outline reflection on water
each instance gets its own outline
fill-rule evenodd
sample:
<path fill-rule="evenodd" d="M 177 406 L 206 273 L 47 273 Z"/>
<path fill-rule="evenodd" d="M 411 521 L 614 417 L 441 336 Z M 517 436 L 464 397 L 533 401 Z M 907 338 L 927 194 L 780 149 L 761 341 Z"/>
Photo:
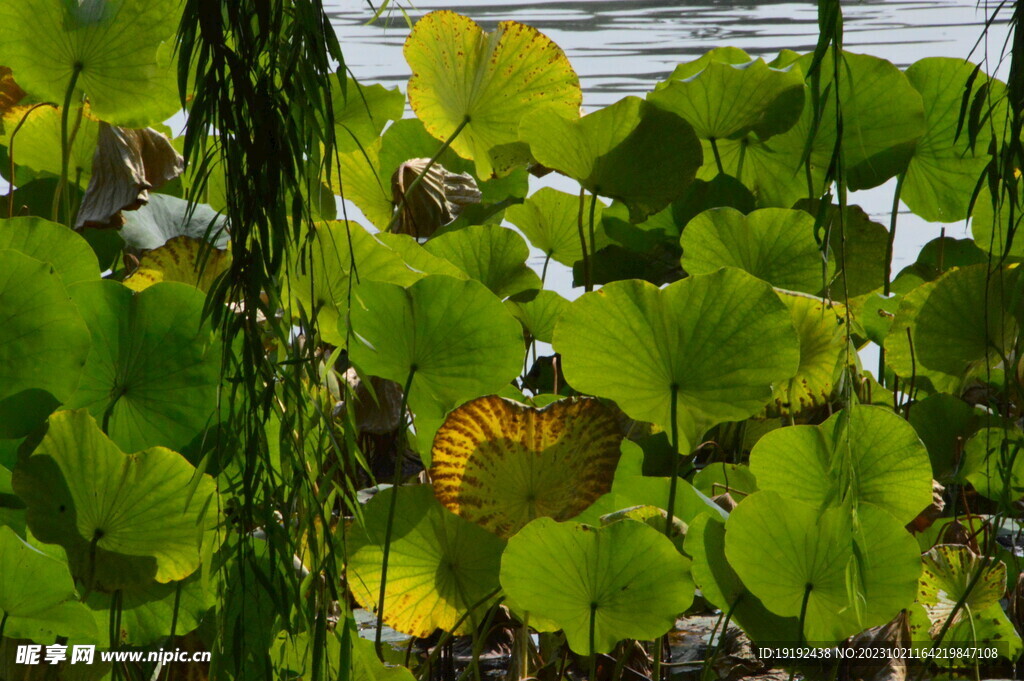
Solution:
<path fill-rule="evenodd" d="M 449 9 L 468 15 L 490 30 L 499 20 L 514 19 L 538 27 L 565 49 L 581 78 L 587 106 L 603 106 L 631 94 L 642 95 L 679 63 L 689 60 L 716 46 L 729 45 L 743 48 L 755 56 L 772 57 L 782 49 L 811 51 L 817 38 L 817 3 L 770 0 L 760 2 L 692 0 L 553 0 L 461 1 L 452 3 L 420 2 L 408 13 L 412 20 L 434 9 Z M 926 56 L 968 56 L 996 2 L 987 0 L 865 0 L 843 3 L 845 44 L 850 51 L 872 53 L 904 66 Z M 365 0 L 328 0 L 328 11 L 342 40 L 347 63 L 357 77 L 387 84 L 404 84 L 409 75 L 400 49 L 408 30 L 401 12 L 391 11 L 375 25 L 365 25 L 372 14 Z M 994 51 L 993 64 L 1006 35 L 1005 18 L 995 26 L 988 43 Z M 980 47 L 973 60 L 978 62 L 985 54 Z"/>

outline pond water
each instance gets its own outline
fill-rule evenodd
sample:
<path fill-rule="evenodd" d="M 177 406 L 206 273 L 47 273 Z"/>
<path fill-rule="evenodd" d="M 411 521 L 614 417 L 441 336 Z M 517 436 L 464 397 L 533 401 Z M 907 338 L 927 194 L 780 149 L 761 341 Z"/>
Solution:
<path fill-rule="evenodd" d="M 402 3 L 412 21 L 435 9 L 449 9 L 470 16 L 490 31 L 500 20 L 513 19 L 535 26 L 562 46 L 580 77 L 584 93 L 584 109 L 589 111 L 631 95 L 644 96 L 679 63 L 688 61 L 717 46 L 736 46 L 769 60 L 781 50 L 812 51 L 817 38 L 817 7 L 815 2 L 722 0 L 464 0 L 455 3 L 417 2 L 414 9 Z M 885 58 L 902 67 L 929 56 L 959 57 L 986 64 L 985 70 L 1005 79 L 1007 68 L 999 59 L 1007 34 L 1007 7 L 984 38 L 982 29 L 998 4 L 992 0 L 865 0 L 843 2 L 845 47 L 849 50 Z M 409 29 L 396 4 L 374 24 L 367 24 L 374 14 L 366 0 L 326 0 L 327 9 L 340 39 L 348 68 L 360 80 L 405 88 L 410 73 L 402 55 L 402 46 Z M 893 273 L 915 261 L 919 248 L 945 230 L 947 235 L 962 239 L 971 236 L 967 224 L 930 224 L 904 210 L 899 213 Z M 850 195 L 850 202 L 863 206 L 874 219 L 888 226 L 895 180 L 880 187 Z M 571 272 L 552 262 L 547 286 L 572 299 L 583 291 L 572 287 Z M 575 193 L 579 189 L 573 182 L 552 174 L 540 180 L 531 179 L 531 192 L 544 185 Z M 534 250 L 530 264 L 540 269 L 544 254 Z M 873 352 L 862 353 L 866 368 L 876 366 Z"/>

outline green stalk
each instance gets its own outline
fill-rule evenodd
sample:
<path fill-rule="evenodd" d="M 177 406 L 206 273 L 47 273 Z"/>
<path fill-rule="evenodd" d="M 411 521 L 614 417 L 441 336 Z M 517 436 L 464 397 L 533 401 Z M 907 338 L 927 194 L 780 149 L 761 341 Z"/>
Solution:
<path fill-rule="evenodd" d="M 597 604 L 592 602 L 590 606 L 589 639 L 589 650 L 590 652 L 588 681 L 595 681 L 597 665 L 596 661 L 595 644 L 596 612 Z"/>
<path fill-rule="evenodd" d="M 592 283 L 592 273 L 593 259 L 596 254 L 595 223 L 595 213 L 597 201 L 597 195 L 591 192 L 591 198 L 589 210 L 589 235 L 591 252 L 591 256 L 587 264 L 587 271 L 586 275 L 587 281 Z"/>
<path fill-rule="evenodd" d="M 577 220 L 578 234 L 581 246 L 585 291 L 589 292 L 593 289 L 590 277 L 590 260 L 588 254 L 588 247 L 584 230 L 583 213 L 585 202 L 585 189 L 581 187 L 579 197 L 579 202 Z"/>
<path fill-rule="evenodd" d="M 384 604 L 387 581 L 388 565 L 392 535 L 403 465 L 403 453 L 400 449 L 405 440 L 407 426 L 406 413 L 409 392 L 417 369 L 416 365 L 411 365 L 404 387 L 399 414 L 400 418 L 400 425 L 396 440 L 396 457 L 392 492 L 386 526 L 382 560 L 381 580 L 378 598 L 377 619 L 374 645 L 379 659 L 383 660 L 382 635 Z"/>
<path fill-rule="evenodd" d="M 799 634 L 798 645 L 804 645 L 806 641 L 805 636 L 806 611 L 810 595 L 813 589 L 813 584 L 807 583 L 805 587 L 799 618 Z M 794 679 L 796 668 L 792 666 L 789 678 L 790 681 Z"/>
<path fill-rule="evenodd" d="M 721 650 L 724 635 L 729 625 L 735 609 L 743 597 L 742 593 L 733 601 L 728 610 L 723 616 L 724 619 L 720 620 L 722 630 L 718 631 L 718 623 L 712 633 L 712 641 L 717 631 L 718 635 L 718 641 L 715 645 L 710 655 L 705 659 L 701 676 L 701 681 L 708 681 L 712 663 Z"/>
<path fill-rule="evenodd" d="M 3 617 L 0 620 L 0 640 L 2 640 L 7 621 L 9 616 L 8 612 L 4 611 Z"/>
<path fill-rule="evenodd" d="M 671 538 L 674 516 L 674 506 L 676 497 L 680 463 L 678 425 L 677 420 L 679 384 L 673 383 L 671 387 L 671 400 L 670 407 L 671 425 L 670 429 L 672 451 L 674 455 L 673 472 L 670 484 L 665 532 L 666 536 Z"/>
<path fill-rule="evenodd" d="M 744 138 L 740 144 L 740 151 L 737 166 L 736 178 L 740 179 L 742 175 L 742 171 L 745 159 L 745 157 L 748 145 L 749 144 L 747 138 Z"/>
<path fill-rule="evenodd" d="M 59 222 L 58 206 L 62 197 L 64 201 L 65 213 L 69 220 L 71 215 L 69 194 L 65 190 L 68 180 L 68 172 L 70 157 L 70 146 L 68 138 L 68 114 L 78 78 L 83 68 L 82 63 L 75 63 L 65 95 L 61 116 L 61 176 L 54 197 L 52 207 L 52 218 L 54 222 Z"/>
<path fill-rule="evenodd" d="M 898 215 L 898 208 L 903 184 L 905 177 L 905 172 L 898 174 L 893 199 L 888 238 L 887 242 L 883 288 L 884 295 L 888 297 L 891 291 L 892 262 L 894 253 L 894 245 Z M 885 386 L 885 348 L 881 347 L 879 351 L 878 382 Z"/>
<path fill-rule="evenodd" d="M 529 677 L 529 624 L 529 612 L 524 615 L 520 630 L 519 671 L 519 678 L 522 679 Z"/>
<path fill-rule="evenodd" d="M 467 115 L 460 123 L 452 134 L 447 138 L 439 149 L 430 159 L 425 167 L 405 190 L 400 203 L 384 231 L 385 232 L 390 232 L 400 219 L 403 211 L 407 202 L 408 197 L 428 173 L 438 160 L 442 154 L 446 151 L 471 120 Z"/>
<path fill-rule="evenodd" d="M 709 138 L 716 164 L 719 174 L 725 174 L 723 163 L 720 154 L 717 144 L 717 140 L 713 137 Z"/>

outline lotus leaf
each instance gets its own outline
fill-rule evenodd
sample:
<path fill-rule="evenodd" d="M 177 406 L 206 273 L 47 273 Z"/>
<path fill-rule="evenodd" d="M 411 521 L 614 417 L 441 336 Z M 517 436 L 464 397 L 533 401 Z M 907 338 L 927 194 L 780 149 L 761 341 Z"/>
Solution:
<path fill-rule="evenodd" d="M 68 408 L 86 408 L 98 419 L 114 442 L 124 450 L 133 451 L 159 445 L 183 448 L 204 431 L 213 416 L 220 370 L 218 342 L 203 317 L 204 295 L 195 288 L 179 283 L 160 282 L 137 295 L 117 281 L 82 282 L 71 287 L 72 297 L 89 327 L 93 341 L 78 389 L 66 402 Z"/>
<path fill-rule="evenodd" d="M 402 285 L 411 284 L 421 276 L 408 268 L 399 255 L 373 237 L 366 229 L 354 222 L 337 221 L 317 224 L 310 235 L 310 243 L 305 249 L 297 249 L 293 256 L 292 273 L 286 285 L 294 307 L 292 314 L 298 317 L 300 305 L 306 317 L 318 319 L 320 336 L 327 342 L 341 346 L 346 344 L 347 329 L 344 325 L 349 298 L 358 279 L 350 276 L 353 264 L 359 281 L 386 281 Z"/>
<path fill-rule="evenodd" d="M 549 518 L 537 518 L 510 539 L 501 561 L 501 583 L 511 600 L 524 610 L 554 621 L 563 629 L 570 648 L 578 654 L 607 653 L 623 638 L 652 639 L 666 633 L 674 624 L 676 617 L 692 604 L 694 587 L 689 571 L 689 563 L 662 533 L 637 520 L 622 520 L 601 528 L 575 523 L 559 523 Z"/>
<path fill-rule="evenodd" d="M 415 373 L 407 403 L 418 416 L 437 419 L 467 399 L 496 392 L 513 379 L 521 369 L 523 345 L 520 325 L 495 296 L 480 283 L 438 275 L 429 275 L 406 288 L 370 281 L 362 283 L 354 293 L 350 320 L 357 340 L 349 349 L 351 359 L 363 372 L 405 384 L 411 372 Z"/>
<path fill-rule="evenodd" d="M 157 283 L 165 281 L 184 283 L 195 287 L 204 292 L 208 292 L 218 277 L 230 268 L 230 254 L 226 251 L 216 249 L 203 241 L 184 236 L 172 238 L 160 248 L 148 252 L 141 257 L 138 268 L 123 282 L 127 287 L 136 291 L 141 291 Z"/>
<path fill-rule="evenodd" d="M 1018 193 L 1015 197 L 1012 190 L 1005 183 L 1001 182 L 996 185 L 996 198 L 994 199 L 988 183 L 984 183 L 981 187 L 974 205 L 973 216 L 971 222 L 971 230 L 974 241 L 982 251 L 1001 257 L 1007 256 L 1018 258 L 1024 256 L 1024 246 L 1021 239 L 1012 238 L 1011 234 L 1016 235 L 1024 217 L 1024 200 Z"/>
<path fill-rule="evenodd" d="M 450 262 L 471 278 L 482 283 L 498 297 L 503 298 L 528 290 L 539 289 L 542 283 L 536 273 L 525 264 L 530 251 L 522 237 L 512 230 L 497 226 L 471 226 L 434 237 L 423 246 L 427 252 Z"/>
<path fill-rule="evenodd" d="M 999 268 L 990 272 L 987 263 L 951 270 L 935 281 L 920 286 L 902 299 L 900 307 L 886 340 L 886 360 L 897 374 L 908 379 L 916 373 L 918 380 L 923 376 L 930 380 L 936 390 L 952 391 L 974 372 L 980 372 L 1001 362 L 1014 345 L 1022 312 L 1020 298 L 1013 293 L 1018 277 L 1017 271 L 1011 268 Z"/>
<path fill-rule="evenodd" d="M 803 75 L 798 68 L 774 69 L 759 59 L 740 64 L 728 63 L 720 60 L 720 52 L 714 55 L 698 73 L 682 79 L 675 74 L 668 80 L 659 84 L 654 92 L 648 96 L 648 101 L 679 115 L 690 123 L 701 139 L 738 138 L 752 132 L 763 140 L 789 129 L 799 117 L 803 109 L 805 87 Z M 743 93 L 741 98 L 734 97 L 734 93 Z"/>
<path fill-rule="evenodd" d="M 534 28 L 512 21 L 502 21 L 493 33 L 487 34 L 470 18 L 448 11 L 436 11 L 428 14 L 416 23 L 405 44 L 404 54 L 413 72 L 409 85 L 409 100 L 413 110 L 433 137 L 448 141 L 460 126 L 465 126 L 450 146 L 462 157 L 476 161 L 476 176 L 486 180 L 495 172 L 503 175 L 509 168 L 494 164 L 491 149 L 517 142 L 520 121 L 528 112 L 545 108 L 565 117 L 577 117 L 582 95 L 577 77 L 561 48 Z"/>
<path fill-rule="evenodd" d="M 821 290 L 828 276 L 814 232 L 814 219 L 804 211 L 770 208 L 757 210 L 746 216 L 733 208 L 715 208 L 699 214 L 687 224 L 680 240 L 683 249 L 682 266 L 689 274 L 703 274 L 712 272 L 723 266 L 737 267 L 779 288 L 814 293 Z"/>
<path fill-rule="evenodd" d="M 935 57 L 918 60 L 906 70 L 906 77 L 923 99 L 925 118 L 925 133 L 917 143 L 907 171 L 900 197 L 914 213 L 929 221 L 948 223 L 966 219 L 968 215 L 968 206 L 980 178 L 991 159 L 988 152 L 993 127 L 1003 127 L 1006 116 L 1005 86 L 997 81 L 989 80 L 983 72 L 975 73 L 976 66 L 961 59 Z M 982 105 L 977 112 L 979 125 L 975 137 L 969 131 L 969 122 L 960 120 L 961 108 L 969 84 L 970 101 L 980 97 Z"/>
<path fill-rule="evenodd" d="M 504 540 L 444 509 L 437 501 L 430 486 L 402 487 L 396 502 L 395 522 L 392 531 L 384 605 L 383 622 L 397 630 L 415 636 L 427 636 L 438 628 L 459 633 L 471 631 L 486 609 L 486 605 L 477 608 L 456 631 L 455 625 L 468 609 L 497 588 L 499 564 Z M 375 608 L 379 593 L 381 569 L 390 497 L 396 491 L 392 488 L 379 493 L 365 508 L 362 524 L 353 528 L 348 543 L 350 586 L 357 600 L 368 609 Z"/>
<path fill-rule="evenodd" d="M 3 622 L 2 635 L 11 639 L 28 639 L 42 643 L 52 643 L 57 636 L 94 638 L 98 633 L 87 608 L 79 602 L 73 580 L 66 564 L 38 550 L 16 535 L 10 527 L 0 526 L 0 618 Z"/>
<path fill-rule="evenodd" d="M 583 258 L 578 223 L 580 198 L 548 187 L 544 187 L 535 192 L 521 204 L 510 206 L 507 212 L 507 219 L 525 235 L 531 244 L 559 263 L 569 266 Z M 595 207 L 595 244 L 588 244 L 588 249 L 598 249 L 609 243 L 600 224 L 604 204 L 598 201 Z"/>
<path fill-rule="evenodd" d="M 766 410 L 766 415 L 773 417 L 790 416 L 830 404 L 833 400 L 845 365 L 854 362 L 852 348 L 848 349 L 843 306 L 810 296 L 779 291 L 779 297 L 788 306 L 800 345 L 800 364 L 796 377 L 773 386 L 773 398 Z"/>
<path fill-rule="evenodd" d="M 570 303 L 554 291 L 542 290 L 536 291 L 526 291 L 508 299 L 505 303 L 509 310 L 523 325 L 530 336 L 542 342 L 548 343 L 552 341 L 555 326 L 561 314 Z"/>
<path fill-rule="evenodd" d="M 1000 603 L 996 603 L 978 611 L 971 611 L 967 613 L 951 626 L 943 640 L 943 648 L 953 648 L 977 645 L 995 648 L 999 655 L 1009 660 L 1017 660 L 1024 651 L 1020 635 Z M 966 657 L 958 659 L 954 657 L 953 665 L 966 667 L 974 664 L 973 659 Z"/>
<path fill-rule="evenodd" d="M 511 536 L 536 517 L 550 517 L 561 521 L 574 517 L 611 489 L 622 433 L 614 413 L 595 399 L 560 401 L 541 409 L 526 407 L 496 396 L 477 398 L 451 412 L 435 436 L 430 473 L 436 495 L 443 505 L 453 512 L 503 537 Z"/>
<path fill-rule="evenodd" d="M 613 399 L 630 417 L 670 428 L 672 392 L 677 390 L 680 452 L 689 453 L 709 426 L 720 422 L 742 420 L 762 410 L 771 396 L 772 386 L 795 376 L 798 367 L 799 345 L 788 312 L 769 285 L 739 270 L 726 267 L 712 274 L 691 276 L 661 289 L 640 281 L 617 281 L 570 304 L 555 327 L 554 348 L 561 353 L 566 380 L 577 390 Z"/>
<path fill-rule="evenodd" d="M 0 52 L 23 88 L 40 99 L 61 102 L 73 78 L 76 92 L 87 95 L 93 112 L 98 118 L 117 125 L 140 127 L 166 120 L 180 108 L 173 67 L 159 58 L 158 50 L 163 42 L 173 37 L 182 11 L 177 3 L 155 3 L 142 0 L 99 0 L 83 3 L 68 3 L 61 0 L 27 0 L 26 2 L 6 3 L 0 11 Z"/>
<path fill-rule="evenodd" d="M 73 574 L 88 586 L 108 591 L 151 582 L 168 582 L 188 577 L 200 564 L 200 543 L 208 540 L 217 522 L 214 480 L 202 475 L 196 480 L 197 471 L 181 455 L 161 446 L 126 455 L 105 435 L 86 410 L 60 411 L 51 417 L 48 432 L 31 456 L 15 469 L 13 481 L 16 493 L 26 502 L 28 526 L 40 541 L 59 544 L 67 551 Z"/>
<path fill-rule="evenodd" d="M 837 136 L 837 100 L 842 112 L 842 139 L 846 180 L 850 189 L 864 189 L 877 186 L 907 169 L 917 142 L 926 131 L 924 107 L 921 95 L 911 84 L 906 75 L 890 62 L 881 58 L 843 51 L 839 58 L 838 91 L 823 99 L 818 128 L 812 145 L 830 155 Z M 821 92 L 836 88 L 832 65 L 833 57 L 831 49 L 821 64 Z M 806 54 L 798 62 L 800 68 L 807 71 L 813 58 L 813 54 Z M 805 139 L 810 130 L 798 131 L 799 125 L 792 128 Z"/>
<path fill-rule="evenodd" d="M 98 279 L 100 274 L 97 259 L 90 246 L 81 236 L 61 225 L 37 217 L 18 217 L 0 221 L 0 249 L 12 249 L 51 265 L 66 286 L 82 281 Z"/>
<path fill-rule="evenodd" d="M 29 106 L 12 108 L 5 117 L 8 134 L 12 133 L 24 116 L 28 115 L 17 135 L 14 160 L 19 166 L 59 177 L 62 167 L 61 144 L 61 109 L 57 107 L 39 107 L 28 113 Z M 78 188 L 85 189 L 91 176 L 99 129 L 99 122 L 90 115 L 83 114 L 78 130 L 70 144 L 68 180 Z M 0 143 L 10 145 L 10 141 L 0 134 Z M 45 215 L 51 215 L 48 209 Z"/>
<path fill-rule="evenodd" d="M 620 200 L 629 207 L 631 221 L 638 222 L 659 211 L 680 196 L 693 179 L 702 159 L 699 142 L 689 124 L 677 115 L 657 108 L 636 97 L 629 97 L 578 119 L 565 117 L 552 108 L 540 109 L 523 118 L 519 136 L 528 143 L 537 161 L 574 179 L 593 194 Z"/>
<path fill-rule="evenodd" d="M 216 604 L 211 592 L 197 571 L 182 582 L 160 583 L 155 581 L 125 588 L 121 592 L 117 606 L 116 615 L 121 625 L 120 641 L 125 644 L 140 646 L 154 645 L 165 639 L 173 623 L 177 635 L 184 635 L 196 629 L 205 615 Z M 91 591 L 85 602 L 91 610 L 98 631 L 108 632 L 115 603 L 112 595 L 98 591 Z"/>
<path fill-rule="evenodd" d="M 750 465 L 760 487 L 817 508 L 824 508 L 852 500 L 861 508 L 870 505 L 886 510 L 902 523 L 908 523 L 929 505 L 932 499 L 931 468 L 927 452 L 912 426 L 885 407 L 858 406 L 834 415 L 820 426 L 804 425 L 775 430 L 762 437 L 751 452 Z"/>
<path fill-rule="evenodd" d="M 961 442 L 968 440 L 982 422 L 982 415 L 959 398 L 949 394 L 936 394 L 917 401 L 910 413 L 908 419 L 927 448 L 935 477 L 941 482 L 946 482 L 952 477 L 957 468 L 961 452 Z"/>
<path fill-rule="evenodd" d="M 425 249 L 416 239 L 409 235 L 384 232 L 380 232 L 374 235 L 376 239 L 395 251 L 404 261 L 406 265 L 416 272 L 424 274 L 438 274 L 461 279 L 469 279 L 468 275 L 446 259 L 434 255 Z"/>
<path fill-rule="evenodd" d="M 1006 565 L 1000 561 L 992 561 L 976 554 L 967 546 L 940 544 L 925 553 L 922 559 L 924 565 L 919 587 L 917 601 L 924 606 L 931 623 L 931 635 L 936 634 L 951 616 L 958 603 L 963 599 L 963 604 L 953 618 L 953 625 L 968 618 L 971 613 L 980 612 L 989 607 L 998 604 L 1006 588 Z M 979 570 L 982 575 L 975 581 Z"/>
<path fill-rule="evenodd" d="M 363 85 L 351 78 L 345 78 L 344 88 L 337 81 L 331 84 L 334 119 L 337 130 L 337 150 L 343 153 L 355 151 L 369 144 L 379 136 L 387 123 L 401 119 L 404 111 L 405 97 L 398 88 L 388 89 L 379 84 Z"/>
<path fill-rule="evenodd" d="M 695 583 L 706 600 L 725 612 L 731 612 L 732 620 L 741 626 L 754 641 L 790 642 L 795 643 L 799 640 L 799 620 L 794 617 L 783 618 L 769 611 L 759 599 L 748 590 L 727 561 L 725 554 L 725 526 L 723 521 L 710 515 L 701 515 L 690 524 L 686 534 L 684 547 L 693 560 L 692 572 Z"/>
<path fill-rule="evenodd" d="M 9 247 L 25 248 L 39 254 L 36 246 L 19 238 L 24 223 L 4 222 L 2 226 L 12 225 L 10 241 L 0 235 L 0 306 L 3 322 L 0 326 L 0 427 L 5 438 L 21 437 L 34 427 L 62 401 L 67 400 L 78 386 L 90 349 L 89 329 L 69 297 L 59 273 L 66 272 L 73 278 L 78 270 L 71 268 L 62 255 L 75 253 L 59 240 L 53 246 L 52 257 L 62 263 L 60 269 Z"/>
<path fill-rule="evenodd" d="M 982 496 L 1001 503 L 1008 508 L 1024 494 L 1024 456 L 1020 451 L 1024 441 L 1024 432 L 999 428 L 983 428 L 971 437 L 963 448 L 963 460 L 958 479 L 968 480 Z"/>
<path fill-rule="evenodd" d="M 187 201 L 168 195 L 156 194 L 151 196 L 148 204 L 137 210 L 124 213 L 125 223 L 121 233 L 126 243 L 135 249 L 150 250 L 159 248 L 172 238 L 183 236 L 205 240 L 221 249 L 226 248 L 229 237 L 225 219 L 209 207 L 203 204 L 190 206 Z"/>
<path fill-rule="evenodd" d="M 749 466 L 716 462 L 707 465 L 696 474 L 693 479 L 693 485 L 696 490 L 710 497 L 726 493 L 730 493 L 738 499 L 753 493 L 758 490 L 756 479 Z"/>
<path fill-rule="evenodd" d="M 896 519 L 880 508 L 863 505 L 856 513 L 858 522 L 853 524 L 849 508 L 835 507 L 821 511 L 772 491 L 760 491 L 742 501 L 726 522 L 725 553 L 731 566 L 749 589 L 769 610 L 783 617 L 799 616 L 805 609 L 803 639 L 817 644 L 838 642 L 866 628 L 885 623 L 912 602 L 920 570 L 918 544 Z"/>

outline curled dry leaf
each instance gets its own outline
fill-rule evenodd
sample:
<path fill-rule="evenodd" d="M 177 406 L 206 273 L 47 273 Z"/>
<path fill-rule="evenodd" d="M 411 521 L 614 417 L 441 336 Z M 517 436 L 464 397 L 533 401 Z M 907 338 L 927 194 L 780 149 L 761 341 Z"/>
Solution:
<path fill-rule="evenodd" d="M 120 212 L 124 210 L 136 210 L 149 201 L 149 189 L 157 188 L 180 175 L 184 168 L 184 160 L 164 135 L 153 129 L 128 129 L 101 123 L 96 150 L 94 154 L 92 175 L 83 199 L 75 229 L 87 227 L 116 228 L 122 224 Z"/>
<path fill-rule="evenodd" d="M 849 643 L 850 648 L 864 652 L 848 658 L 849 677 L 870 681 L 904 681 L 907 676 L 907 666 L 906 657 L 899 652 L 912 645 L 908 612 L 904 610 L 887 624 L 868 629 L 852 638 Z M 881 650 L 891 651 L 888 656 L 880 655 Z"/>
<path fill-rule="evenodd" d="M 430 159 L 415 158 L 402 163 L 392 176 L 392 191 L 394 204 L 401 207 L 401 214 L 393 231 L 410 235 L 416 238 L 429 238 L 437 229 L 454 221 L 467 205 L 480 203 L 481 193 L 474 179 L 468 173 L 452 173 L 436 162 L 414 188 L 413 184 L 428 166 Z"/>
<path fill-rule="evenodd" d="M 932 503 L 927 507 L 909 524 L 908 529 L 917 532 L 922 532 L 928 528 L 940 517 L 945 506 L 945 501 L 943 496 L 945 489 L 939 482 L 933 479 L 932 484 Z"/>

